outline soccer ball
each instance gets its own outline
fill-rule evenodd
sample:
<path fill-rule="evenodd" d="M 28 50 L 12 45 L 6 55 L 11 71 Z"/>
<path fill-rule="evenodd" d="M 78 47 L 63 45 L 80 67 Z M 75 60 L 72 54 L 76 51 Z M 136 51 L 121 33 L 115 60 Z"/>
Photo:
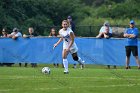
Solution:
<path fill-rule="evenodd" d="M 50 74 L 50 68 L 48 67 L 43 67 L 42 69 L 42 73 L 46 74 Z"/>

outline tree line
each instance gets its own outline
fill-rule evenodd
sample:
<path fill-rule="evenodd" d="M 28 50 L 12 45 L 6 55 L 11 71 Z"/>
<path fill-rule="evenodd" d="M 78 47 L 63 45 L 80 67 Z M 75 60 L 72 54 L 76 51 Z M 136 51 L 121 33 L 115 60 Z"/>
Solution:
<path fill-rule="evenodd" d="M 67 18 L 68 14 L 72 16 L 74 21 L 77 26 L 80 25 L 99 25 L 103 24 L 104 21 L 107 20 L 113 25 L 127 25 L 130 19 L 135 19 L 137 22 L 137 24 L 140 24 L 139 20 L 140 16 L 140 11 L 139 7 L 140 5 L 140 1 L 138 0 L 73 0 L 75 1 L 69 0 L 0 0 L 0 28 L 6 28 L 10 31 L 15 27 L 16 27 L 22 30 L 22 32 L 26 33 L 28 28 L 29 27 L 33 27 L 39 34 L 44 35 L 48 35 L 49 31 L 49 28 L 57 26 L 60 26 L 62 20 Z"/>

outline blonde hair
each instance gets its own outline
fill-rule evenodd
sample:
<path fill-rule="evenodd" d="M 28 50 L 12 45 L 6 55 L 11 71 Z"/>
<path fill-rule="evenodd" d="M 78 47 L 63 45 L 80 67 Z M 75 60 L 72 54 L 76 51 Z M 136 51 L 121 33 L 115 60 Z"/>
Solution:
<path fill-rule="evenodd" d="M 70 24 L 68 20 L 63 20 L 62 23 L 62 25 L 64 21 L 65 22 L 68 24 L 68 28 Z"/>
<path fill-rule="evenodd" d="M 32 32 L 34 32 L 34 31 L 33 27 L 32 27 L 27 28 L 32 30 Z"/>

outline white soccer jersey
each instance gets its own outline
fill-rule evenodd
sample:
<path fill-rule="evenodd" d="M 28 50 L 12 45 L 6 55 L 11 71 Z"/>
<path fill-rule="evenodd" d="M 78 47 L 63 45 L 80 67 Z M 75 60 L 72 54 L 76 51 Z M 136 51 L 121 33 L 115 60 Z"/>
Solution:
<path fill-rule="evenodd" d="M 68 49 L 71 39 L 70 36 L 71 31 L 73 34 L 73 31 L 69 28 L 68 27 L 66 31 L 65 32 L 62 28 L 59 32 L 60 36 L 63 37 L 63 49 Z M 77 46 L 75 42 L 73 42 L 73 44 L 70 49 L 70 52 L 73 53 L 77 52 L 78 50 Z"/>
<path fill-rule="evenodd" d="M 15 32 L 12 32 L 11 35 L 13 35 L 17 37 L 22 37 L 22 34 L 19 32 L 15 34 Z"/>

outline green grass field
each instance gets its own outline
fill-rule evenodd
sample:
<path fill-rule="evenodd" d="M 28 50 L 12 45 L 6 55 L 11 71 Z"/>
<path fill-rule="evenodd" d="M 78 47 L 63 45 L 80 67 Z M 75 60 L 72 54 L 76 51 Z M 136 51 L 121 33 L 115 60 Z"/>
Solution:
<path fill-rule="evenodd" d="M 0 67 L 0 93 L 139 93 L 140 91 L 140 70 L 134 68 L 130 70 L 126 70 L 121 68 L 117 69 L 93 68 L 95 67 L 93 66 L 86 68 L 83 70 L 76 68 L 78 69 L 69 68 L 70 73 L 68 74 L 63 74 L 63 68 L 55 68 L 51 67 L 51 74 L 49 75 L 42 74 L 41 71 L 42 67 L 33 68 L 29 67 L 25 68 L 26 67 L 19 67 L 15 66 L 13 67 Z"/>

